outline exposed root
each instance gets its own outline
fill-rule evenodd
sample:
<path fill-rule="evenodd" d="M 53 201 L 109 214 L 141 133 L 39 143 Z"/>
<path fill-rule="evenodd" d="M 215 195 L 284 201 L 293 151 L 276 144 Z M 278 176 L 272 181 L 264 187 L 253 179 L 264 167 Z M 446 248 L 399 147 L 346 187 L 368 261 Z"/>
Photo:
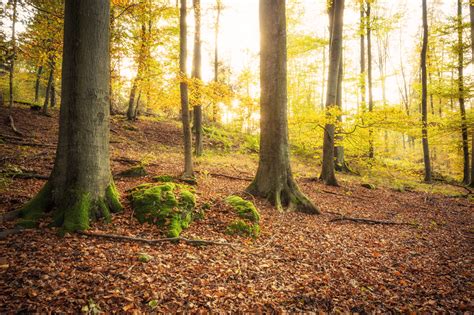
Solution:
<path fill-rule="evenodd" d="M 358 218 L 349 217 L 341 215 L 340 217 L 334 218 L 330 220 L 330 222 L 347 221 L 364 224 L 371 224 L 376 225 L 374 224 L 385 225 L 402 225 L 413 226 L 417 226 L 417 224 L 402 222 L 387 221 L 381 220 Z"/>
<path fill-rule="evenodd" d="M 10 126 L 15 133 L 20 136 L 24 136 L 24 134 L 17 130 L 16 125 L 15 127 L 14 119 L 12 115 L 9 115 L 8 117 L 10 124 Z"/>

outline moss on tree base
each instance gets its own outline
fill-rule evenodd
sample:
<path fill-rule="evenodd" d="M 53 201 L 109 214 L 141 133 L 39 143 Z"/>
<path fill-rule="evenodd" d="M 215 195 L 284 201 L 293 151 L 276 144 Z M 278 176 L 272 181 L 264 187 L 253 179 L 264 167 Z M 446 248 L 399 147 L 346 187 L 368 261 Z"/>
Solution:
<path fill-rule="evenodd" d="M 20 211 L 20 220 L 17 224 L 23 227 L 30 228 L 37 227 L 39 219 L 49 212 L 51 213 L 53 220 L 51 226 L 61 227 L 63 233 L 88 229 L 90 222 L 104 217 L 106 221 L 110 221 L 111 217 L 111 212 L 118 212 L 122 210 L 122 206 L 120 203 L 118 192 L 113 182 L 107 187 L 104 193 L 104 197 L 100 198 L 94 200 L 88 192 L 84 192 L 76 191 L 72 193 L 66 204 L 62 205 L 55 205 L 53 201 L 51 184 L 48 182 L 33 199 L 24 206 Z"/>

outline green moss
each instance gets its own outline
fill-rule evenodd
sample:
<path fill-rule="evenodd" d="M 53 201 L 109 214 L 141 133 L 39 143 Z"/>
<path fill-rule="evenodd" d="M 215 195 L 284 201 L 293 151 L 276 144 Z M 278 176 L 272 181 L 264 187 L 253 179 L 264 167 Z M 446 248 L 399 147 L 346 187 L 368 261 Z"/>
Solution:
<path fill-rule="evenodd" d="M 123 210 L 123 207 L 120 202 L 120 196 L 113 180 L 112 180 L 108 187 L 106 188 L 105 197 L 109 210 L 114 213 L 119 212 Z"/>
<path fill-rule="evenodd" d="M 139 253 L 138 255 L 138 259 L 140 262 L 147 263 L 153 259 L 154 258 L 150 255 L 146 253 Z"/>
<path fill-rule="evenodd" d="M 240 219 L 234 221 L 230 224 L 228 225 L 227 229 L 227 233 L 232 235 L 236 234 L 238 235 L 256 238 L 259 234 L 260 232 L 260 228 L 258 224 L 251 224 L 246 222 L 246 221 Z"/>
<path fill-rule="evenodd" d="M 91 207 L 93 206 L 93 202 L 91 198 L 89 193 L 80 193 L 74 196 L 74 201 L 72 204 L 72 206 L 67 209 L 62 210 L 64 214 L 64 218 L 62 226 L 63 230 L 66 232 L 76 231 L 81 230 L 85 230 L 89 228 L 89 223 Z"/>
<path fill-rule="evenodd" d="M 48 209 L 52 206 L 51 185 L 48 181 L 33 199 L 31 199 L 28 203 L 24 205 L 20 211 L 20 216 L 21 218 L 18 224 L 19 225 L 26 228 L 32 228 L 37 227 L 38 221 Z"/>
<path fill-rule="evenodd" d="M 123 171 L 118 174 L 119 176 L 126 177 L 139 177 L 146 176 L 147 174 L 147 173 L 144 166 L 142 165 L 138 165 Z"/>
<path fill-rule="evenodd" d="M 159 175 L 161 176 L 157 176 L 153 177 L 153 180 L 157 182 L 173 182 L 174 178 L 173 176 L 169 175 Z"/>
<path fill-rule="evenodd" d="M 227 197 L 225 201 L 234 209 L 239 217 L 243 218 L 255 223 L 258 223 L 260 219 L 260 215 L 258 211 L 252 202 L 245 200 L 238 196 L 232 195 L 228 197 Z"/>
<path fill-rule="evenodd" d="M 183 229 L 188 228 L 193 219 L 193 213 L 196 203 L 196 199 L 191 187 L 183 185 L 175 184 L 169 182 L 161 185 L 141 185 L 133 189 L 130 196 L 131 202 L 137 219 L 142 223 L 146 222 L 164 227 L 166 229 L 168 237 L 178 237 Z"/>

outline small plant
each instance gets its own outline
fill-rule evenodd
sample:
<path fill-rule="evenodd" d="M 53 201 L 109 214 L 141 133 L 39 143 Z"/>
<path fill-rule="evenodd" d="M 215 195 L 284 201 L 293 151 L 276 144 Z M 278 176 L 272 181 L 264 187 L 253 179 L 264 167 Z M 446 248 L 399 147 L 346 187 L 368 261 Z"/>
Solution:
<path fill-rule="evenodd" d="M 143 263 L 147 263 L 153 259 L 154 258 L 146 253 L 139 253 L 138 256 L 138 260 Z"/>

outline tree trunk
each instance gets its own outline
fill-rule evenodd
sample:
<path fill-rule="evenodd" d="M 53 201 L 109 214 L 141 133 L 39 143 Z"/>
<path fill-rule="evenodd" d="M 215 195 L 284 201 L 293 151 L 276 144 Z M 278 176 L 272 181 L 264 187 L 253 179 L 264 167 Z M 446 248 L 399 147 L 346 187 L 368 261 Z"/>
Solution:
<path fill-rule="evenodd" d="M 39 91 L 41 76 L 43 71 L 43 67 L 41 64 L 38 68 L 36 77 L 35 88 L 35 98 L 34 100 L 35 104 L 38 103 L 39 99 Z"/>
<path fill-rule="evenodd" d="M 367 47 L 368 53 L 367 51 L 368 71 L 368 80 L 369 102 L 369 112 L 373 112 L 373 93 L 372 70 L 372 48 L 371 29 L 372 25 L 371 24 L 371 6 L 370 2 L 367 2 L 367 13 L 366 17 L 367 17 L 366 23 L 367 35 Z M 373 128 L 369 128 L 369 158 L 374 158 Z"/>
<path fill-rule="evenodd" d="M 261 132 L 260 141 L 259 164 L 255 178 L 247 189 L 249 193 L 266 198 L 280 211 L 285 207 L 291 210 L 296 210 L 316 214 L 320 212 L 309 199 L 301 193 L 293 177 L 290 165 L 288 139 L 287 104 L 287 53 L 285 0 L 260 0 L 259 7 L 261 43 L 260 56 L 260 79 L 261 85 L 260 112 L 261 116 L 260 125 Z"/>
<path fill-rule="evenodd" d="M 121 207 L 111 174 L 109 158 L 109 54 L 109 0 L 65 0 L 64 42 L 62 76 L 62 103 L 60 109 L 60 117 L 59 138 L 54 167 L 49 180 L 37 195 L 21 209 L 22 225 L 35 226 L 39 218 L 46 212 L 52 210 L 53 225 L 62 227 L 63 232 L 89 229 L 89 222 L 102 216 L 110 220 L 110 211 L 119 211 Z"/>
<path fill-rule="evenodd" d="M 15 62 L 17 53 L 16 40 L 16 33 L 17 11 L 17 0 L 13 0 L 12 25 L 12 38 L 11 36 L 12 44 L 12 48 L 13 52 L 11 58 L 9 73 L 9 108 L 11 112 L 13 106 L 14 100 L 14 76 Z"/>
<path fill-rule="evenodd" d="M 474 60 L 473 62 L 474 56 L 474 2 L 471 1 L 469 6 L 470 10 L 471 35 L 471 49 L 472 55 L 471 64 L 474 64 Z M 470 187 L 474 187 L 474 128 L 472 128 L 471 151 L 471 174 Z"/>
<path fill-rule="evenodd" d="M 421 105 L 422 119 L 422 139 L 423 151 L 424 165 L 425 171 L 424 178 L 425 182 L 431 182 L 432 178 L 431 171 L 431 166 L 429 148 L 428 137 L 427 106 L 427 68 L 426 64 L 428 45 L 428 30 L 427 11 L 427 7 L 426 0 L 422 0 L 423 12 L 423 42 L 421 54 L 422 84 L 422 101 Z"/>
<path fill-rule="evenodd" d="M 341 99 L 340 95 L 340 89 L 338 88 L 339 78 L 342 73 L 342 68 L 341 64 L 342 58 L 342 44 L 343 20 L 344 0 L 335 0 L 329 9 L 330 31 L 330 44 L 329 63 L 328 80 L 326 102 L 326 107 L 329 119 L 332 120 L 330 112 L 332 108 L 339 105 Z M 322 168 L 320 177 L 326 185 L 338 186 L 335 174 L 335 164 L 334 159 L 335 155 L 334 148 L 335 126 L 333 122 L 330 122 L 325 125 L 323 147 L 323 155 Z"/>
<path fill-rule="evenodd" d="M 465 98 L 463 68 L 464 59 L 463 48 L 463 27 L 462 4 L 462 0 L 458 0 L 457 18 L 458 22 L 458 80 L 459 84 L 458 88 L 459 92 L 459 102 L 461 118 L 461 132 L 462 138 L 463 160 L 463 184 L 468 185 L 470 182 L 470 169 L 468 135 L 467 123 L 466 118 L 465 102 Z"/>
<path fill-rule="evenodd" d="M 48 108 L 50 100 L 50 96 L 52 91 L 52 86 L 54 71 L 54 62 L 51 57 L 50 60 L 50 71 L 47 85 L 45 93 L 45 98 L 43 106 L 43 114 L 45 115 L 49 115 L 49 111 Z"/>
<path fill-rule="evenodd" d="M 200 80 L 202 79 L 201 72 L 201 7 L 200 0 L 193 0 L 195 23 L 194 46 L 192 77 L 198 80 L 197 89 L 193 106 L 194 117 L 193 121 L 194 125 L 193 127 L 195 134 L 195 152 L 196 156 L 201 156 L 203 152 L 202 125 L 202 110 L 201 101 Z"/>
<path fill-rule="evenodd" d="M 366 87 L 365 52 L 365 38 L 364 34 L 365 30 L 364 23 L 365 16 L 364 1 L 361 1 L 360 10 L 360 84 L 361 104 L 361 108 L 362 112 L 366 112 L 366 103 L 367 105 L 366 96 Z"/>
<path fill-rule="evenodd" d="M 322 50 L 323 55 L 322 66 L 322 82 L 321 97 L 320 106 L 321 110 L 324 110 L 325 103 L 324 102 L 325 98 L 324 95 L 326 92 L 326 85 L 325 87 L 326 79 L 326 45 L 323 45 Z M 326 38 L 326 33 L 324 37 Z"/>
<path fill-rule="evenodd" d="M 141 43 L 138 58 L 137 74 L 133 82 L 130 94 L 129 100 L 129 104 L 127 112 L 127 119 L 131 121 L 136 119 L 135 112 L 136 114 L 135 105 L 135 99 L 137 90 L 143 79 L 143 71 L 145 66 L 146 42 L 146 26 L 143 22 L 141 28 L 141 33 L 140 37 Z"/>
<path fill-rule="evenodd" d="M 183 179 L 194 178 L 192 155 L 192 137 L 189 118 L 188 86 L 186 81 L 187 77 L 187 66 L 186 62 L 187 58 L 187 26 L 186 22 L 187 8 L 187 0 L 180 0 L 180 60 L 179 58 L 180 66 L 180 75 L 183 77 L 180 83 L 181 105 L 181 115 L 183 128 L 184 144 L 184 166 Z"/>
<path fill-rule="evenodd" d="M 56 106 L 56 94 L 55 77 L 55 66 L 54 64 L 52 71 L 52 76 L 51 89 L 50 94 L 51 92 L 50 99 L 50 107 L 53 108 Z"/>
<path fill-rule="evenodd" d="M 219 37 L 220 21 L 220 17 L 222 9 L 222 0 L 216 0 L 216 14 L 215 31 L 214 64 L 214 80 L 216 83 L 219 82 L 219 77 L 218 73 L 219 69 L 219 58 L 218 41 Z M 214 101 L 213 103 L 212 114 L 212 120 L 213 122 L 217 122 L 218 109 L 218 103 Z"/>

